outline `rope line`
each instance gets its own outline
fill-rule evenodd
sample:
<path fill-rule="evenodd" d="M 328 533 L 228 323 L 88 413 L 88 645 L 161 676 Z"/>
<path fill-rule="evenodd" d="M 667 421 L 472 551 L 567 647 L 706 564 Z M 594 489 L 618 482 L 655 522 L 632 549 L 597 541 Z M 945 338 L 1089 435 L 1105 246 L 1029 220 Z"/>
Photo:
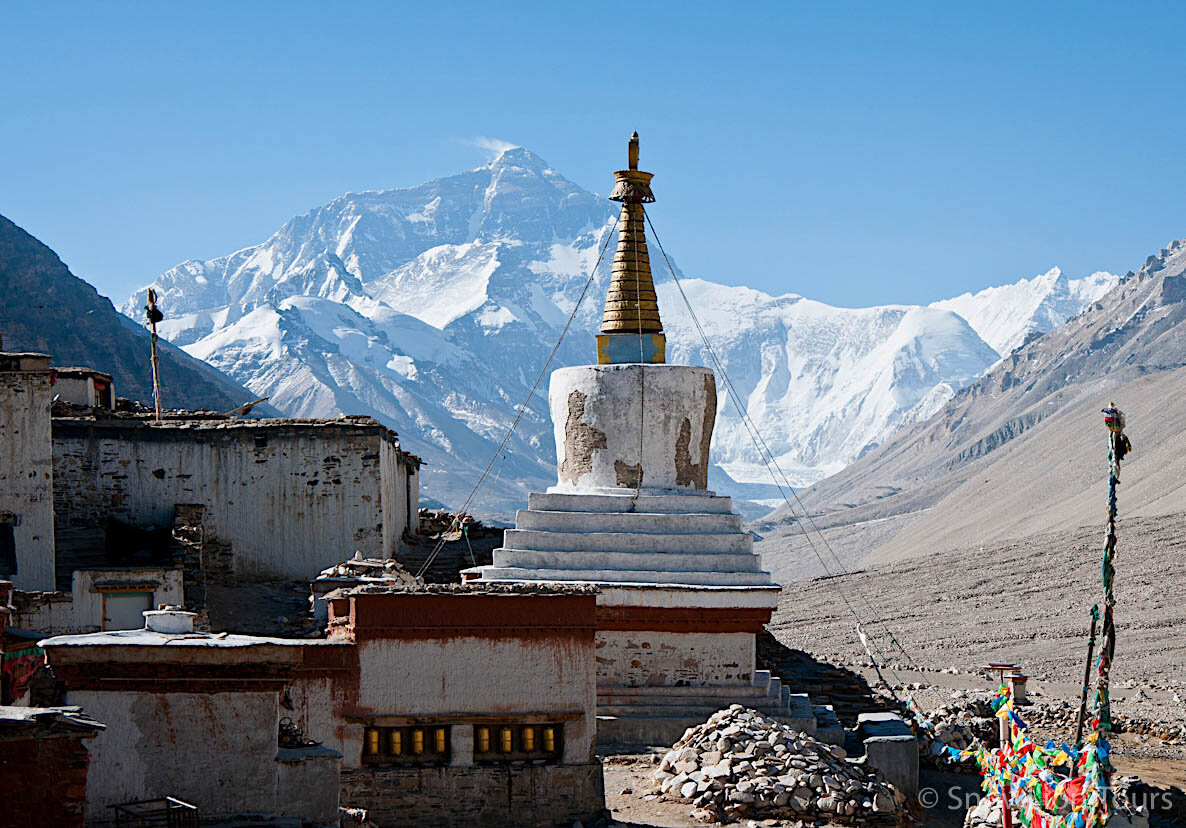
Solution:
<path fill-rule="evenodd" d="M 640 418 L 638 448 L 638 473 L 634 495 L 632 499 L 632 508 L 637 508 L 637 501 L 640 496 L 643 473 L 644 430 L 645 424 L 645 369 L 640 367 L 639 373 L 640 383 Z M 646 363 L 643 340 L 639 267 L 638 256 L 637 232 L 630 238 L 633 250 L 633 258 L 636 294 L 636 310 L 640 361 L 640 366 Z M 645 211 L 640 202 L 639 207 L 645 215 Z M 628 210 L 628 202 L 623 207 Z"/>
<path fill-rule="evenodd" d="M 459 514 L 468 514 L 469 507 L 475 495 L 488 476 L 495 462 L 505 449 L 547 372 L 579 309 L 595 277 L 603 258 L 610 239 L 618 225 L 618 220 L 615 216 L 613 225 L 607 233 L 596 260 L 572 310 L 526 398 L 506 432 L 498 448 L 493 455 L 462 506 Z M 438 555 L 445 544 L 443 535 L 438 541 L 433 550 L 416 574 L 417 579 L 421 578 Z"/>
<path fill-rule="evenodd" d="M 644 209 L 644 216 L 667 267 L 687 308 L 694 325 L 714 365 L 722 378 L 727 392 L 739 414 L 742 423 L 751 437 L 781 496 L 796 519 L 795 523 L 828 577 L 829 584 L 837 593 L 852 615 L 861 641 L 887 691 L 897 700 L 897 696 L 893 688 L 885 679 L 868 645 L 869 640 L 863 633 L 860 615 L 817 548 L 805 525 L 795 515 L 794 507 L 783 488 L 784 482 L 794 495 L 794 489 L 778 466 L 771 451 L 759 433 L 720 359 L 713 348 L 688 298 L 649 216 Z M 903 683 L 900 677 L 886 659 L 885 654 L 874 638 L 871 645 L 878 653 L 896 680 Z M 813 528 L 826 545 L 826 539 L 812 521 Z M 840 560 L 832 549 L 833 556 Z"/>

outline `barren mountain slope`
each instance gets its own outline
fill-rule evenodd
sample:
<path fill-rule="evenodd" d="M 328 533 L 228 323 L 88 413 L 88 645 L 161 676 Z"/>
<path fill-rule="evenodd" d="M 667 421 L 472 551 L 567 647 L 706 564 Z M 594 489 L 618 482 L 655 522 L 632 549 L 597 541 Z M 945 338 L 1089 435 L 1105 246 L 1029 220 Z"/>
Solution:
<path fill-rule="evenodd" d="M 893 560 L 928 551 L 949 549 L 968 543 L 985 543 L 1089 525 L 1102 519 L 1107 479 L 1107 435 L 1099 409 L 1112 398 L 1126 413 L 1134 451 L 1124 462 L 1119 499 L 1123 515 L 1152 517 L 1186 510 L 1186 404 L 1186 368 L 1152 375 L 1118 386 L 1106 379 L 1080 385 L 1080 397 L 1030 431 L 979 461 L 968 476 L 950 493 L 873 552 L 865 562 Z"/>
<path fill-rule="evenodd" d="M 151 402 L 152 395 L 149 332 L 115 310 L 111 302 L 83 280 L 75 276 L 51 249 L 4 217 L 0 215 L 0 329 L 5 349 L 39 351 L 51 354 L 55 366 L 85 366 L 113 374 L 118 395 Z M 208 365 L 161 340 L 160 371 L 165 406 L 227 410 L 254 399 L 254 395 Z M 259 412 L 271 410 L 261 405 Z"/>

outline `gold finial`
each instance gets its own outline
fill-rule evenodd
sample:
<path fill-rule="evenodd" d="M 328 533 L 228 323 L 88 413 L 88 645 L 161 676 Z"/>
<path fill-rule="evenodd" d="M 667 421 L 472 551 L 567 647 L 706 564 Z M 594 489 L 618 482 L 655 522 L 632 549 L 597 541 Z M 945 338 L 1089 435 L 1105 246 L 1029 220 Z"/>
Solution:
<path fill-rule="evenodd" d="M 630 139 L 628 147 L 629 169 L 615 172 L 615 186 L 609 198 L 622 203 L 619 225 L 619 239 L 613 262 L 611 280 L 606 299 L 601 328 L 602 334 L 660 334 L 662 329 L 650 265 L 645 230 L 644 204 L 655 201 L 650 185 L 652 174 L 638 170 L 639 140 L 636 131 Z"/>

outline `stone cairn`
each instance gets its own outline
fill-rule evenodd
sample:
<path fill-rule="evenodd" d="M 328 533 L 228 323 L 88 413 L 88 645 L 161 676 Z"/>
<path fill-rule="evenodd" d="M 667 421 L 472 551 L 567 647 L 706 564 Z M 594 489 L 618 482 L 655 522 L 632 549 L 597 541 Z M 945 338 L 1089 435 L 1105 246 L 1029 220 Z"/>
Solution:
<path fill-rule="evenodd" d="M 688 729 L 652 774 L 652 786 L 639 792 L 693 804 L 692 818 L 705 822 L 723 822 L 743 817 L 796 819 L 805 823 L 880 824 L 897 824 L 906 796 L 859 764 L 847 761 L 844 748 L 819 742 L 812 737 L 737 703 L 712 715 L 704 724 Z"/>
<path fill-rule="evenodd" d="M 977 740 L 991 747 L 999 745 L 999 727 L 996 715 L 990 704 L 990 694 L 955 690 L 952 694 L 952 700 L 947 704 L 929 711 L 929 716 L 935 727 L 935 736 L 944 746 L 961 750 L 969 748 Z M 931 747 L 934 741 L 928 732 L 919 728 L 920 754 L 924 761 L 944 769 L 954 769 L 954 763 L 947 761 L 937 761 L 932 755 Z M 963 764 L 967 770 L 976 770 L 976 760 L 970 759 Z"/>

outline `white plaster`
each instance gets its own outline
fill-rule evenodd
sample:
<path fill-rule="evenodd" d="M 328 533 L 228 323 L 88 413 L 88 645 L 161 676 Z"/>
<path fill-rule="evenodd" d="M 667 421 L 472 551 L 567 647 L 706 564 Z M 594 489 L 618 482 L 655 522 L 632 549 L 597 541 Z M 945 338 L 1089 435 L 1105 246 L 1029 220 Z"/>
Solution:
<path fill-rule="evenodd" d="M 372 640 L 359 645 L 359 684 L 356 708 L 352 704 L 350 713 L 383 716 L 421 716 L 443 714 L 505 715 L 511 720 L 522 714 L 583 712 L 576 720 L 564 722 L 564 764 L 591 762 L 595 735 L 596 680 L 592 641 L 568 641 L 524 639 L 499 640 L 481 637 L 457 637 L 446 639 L 412 640 Z M 338 718 L 334 684 L 328 679 L 303 679 L 298 676 L 291 690 L 297 711 L 291 715 L 306 728 L 306 734 L 343 753 L 343 767 L 359 767 L 363 724 Z"/>
<path fill-rule="evenodd" d="M 195 650 L 220 650 L 250 648 L 267 648 L 267 652 L 249 654 L 244 657 L 257 660 L 261 658 L 271 661 L 300 663 L 302 648 L 313 646 L 344 647 L 352 646 L 346 642 L 323 639 L 292 639 L 224 633 L 195 632 L 183 634 L 171 634 L 142 629 L 71 635 L 63 635 L 42 639 L 38 645 L 44 648 L 51 647 L 74 648 L 105 647 L 115 648 L 109 658 L 127 661 L 142 660 L 145 656 L 138 650 L 127 646 L 150 647 L 189 648 Z M 229 663 L 224 655 L 215 657 L 221 662 Z"/>
<path fill-rule="evenodd" d="M 55 367 L 54 395 L 63 402 L 82 407 L 102 407 L 114 410 L 116 395 L 112 376 L 90 368 L 68 367 Z M 96 382 L 104 384 L 107 388 L 101 392 L 96 386 Z"/>
<path fill-rule="evenodd" d="M 68 693 L 68 704 L 81 706 L 88 715 L 108 725 L 88 746 L 91 754 L 87 790 L 87 819 L 110 818 L 110 805 L 133 800 L 174 796 L 199 806 L 203 817 L 219 815 L 272 815 L 276 812 L 278 700 L 277 692 L 195 693 L 151 693 L 79 690 Z"/>
<path fill-rule="evenodd" d="M 602 586 L 597 598 L 598 606 L 661 607 L 684 608 L 694 607 L 715 608 L 727 607 L 776 608 L 780 589 L 776 584 L 765 588 L 745 587 L 691 587 L 613 584 Z"/>
<path fill-rule="evenodd" d="M 644 493 L 635 499 L 633 490 L 619 489 L 609 494 L 567 493 L 530 493 L 528 502 L 530 510 L 599 513 L 622 513 L 639 512 L 651 514 L 731 513 L 731 498 L 716 495 L 711 492 L 683 491 L 677 494 L 649 495 Z"/>
<path fill-rule="evenodd" d="M 230 544 L 235 574 L 268 577 L 306 578 L 360 550 L 364 557 L 392 557 L 407 525 L 407 461 L 388 432 L 365 433 L 358 428 L 312 425 L 246 426 L 234 428 L 146 427 L 142 429 L 93 428 L 61 423 L 55 427 L 54 466 L 60 491 L 58 520 L 69 526 L 96 526 L 107 514 L 135 524 L 172 525 L 175 504 L 204 504 L 207 509 L 207 535 Z"/>
<path fill-rule="evenodd" d="M 92 378 L 83 375 L 65 376 L 59 375 L 54 385 L 54 395 L 59 397 L 64 402 L 80 406 L 91 407 L 95 406 L 95 392 Z"/>
<path fill-rule="evenodd" d="M 181 634 L 192 633 L 194 629 L 194 619 L 197 614 L 176 609 L 162 609 L 158 610 L 148 610 L 143 613 L 146 629 L 155 632 L 169 634 Z"/>
<path fill-rule="evenodd" d="M 637 511 L 610 512 L 590 511 L 573 511 L 519 510 L 516 514 L 516 530 L 617 533 L 627 532 L 639 535 L 663 535 L 675 533 L 728 533 L 741 531 L 741 515 L 726 513 L 649 513 L 640 504 Z"/>
<path fill-rule="evenodd" d="M 50 594 L 28 598 L 29 609 L 15 614 L 12 622 L 13 626 L 42 633 L 48 636 L 88 633 L 102 630 L 105 626 L 104 609 L 104 595 L 117 594 L 119 590 L 144 585 L 146 592 L 152 592 L 151 605 L 180 604 L 184 601 L 183 574 L 180 568 L 123 567 L 114 569 L 98 569 L 76 570 L 73 575 L 70 595 Z"/>
<path fill-rule="evenodd" d="M 707 441 L 701 441 L 706 417 L 710 427 L 715 418 L 715 381 L 711 370 L 699 366 L 620 364 L 580 366 L 559 369 L 552 373 L 549 396 L 560 470 L 557 485 L 548 491 L 556 493 L 634 490 L 621 483 L 615 460 L 628 465 L 643 465 L 642 489 L 643 493 L 704 491 L 704 487 L 677 480 L 676 446 L 682 426 L 688 429 L 688 450 L 691 462 L 706 470 L 708 461 Z M 603 433 L 606 447 L 591 450 L 592 466 L 574 481 L 563 471 L 570 424 L 570 401 L 575 393 L 584 399 L 584 413 L 578 423 Z"/>
<path fill-rule="evenodd" d="M 52 400 L 48 357 L 10 357 L 5 360 L 9 365 L 15 360 L 24 370 L 0 371 L 0 523 L 12 523 L 18 571 L 8 577 L 17 589 L 29 591 L 53 591 L 55 586 L 53 495 L 50 404 Z"/>
<path fill-rule="evenodd" d="M 740 532 L 697 532 L 691 527 L 684 527 L 693 530 L 679 533 L 591 531 L 545 531 L 521 529 L 509 529 L 505 531 L 504 548 L 525 550 L 658 552 L 721 553 L 744 554 L 752 552 L 753 540 L 751 534 Z"/>

